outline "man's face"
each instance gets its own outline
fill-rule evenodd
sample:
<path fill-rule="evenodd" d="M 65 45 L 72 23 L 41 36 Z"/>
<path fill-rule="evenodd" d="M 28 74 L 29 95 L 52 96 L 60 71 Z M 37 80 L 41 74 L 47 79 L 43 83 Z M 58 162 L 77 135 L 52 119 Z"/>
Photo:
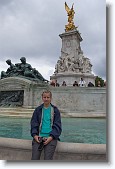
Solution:
<path fill-rule="evenodd" d="M 44 103 L 45 106 L 46 104 L 46 106 L 50 104 L 51 102 L 51 98 L 50 93 L 44 93 L 42 97 L 42 99 Z"/>

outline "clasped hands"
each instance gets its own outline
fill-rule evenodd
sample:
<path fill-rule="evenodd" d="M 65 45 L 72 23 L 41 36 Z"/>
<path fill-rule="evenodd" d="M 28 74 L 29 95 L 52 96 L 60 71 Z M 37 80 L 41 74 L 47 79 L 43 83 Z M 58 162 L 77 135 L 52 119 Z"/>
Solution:
<path fill-rule="evenodd" d="M 54 139 L 50 136 L 47 138 L 43 138 L 44 140 L 44 145 L 46 145 Z M 36 142 L 40 143 L 39 139 L 41 137 L 37 135 L 36 136 L 35 134 L 34 138 Z"/>

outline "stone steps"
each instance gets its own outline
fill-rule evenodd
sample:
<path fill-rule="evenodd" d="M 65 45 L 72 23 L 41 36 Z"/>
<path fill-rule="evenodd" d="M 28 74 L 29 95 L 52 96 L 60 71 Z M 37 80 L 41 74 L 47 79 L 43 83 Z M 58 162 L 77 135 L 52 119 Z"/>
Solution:
<path fill-rule="evenodd" d="M 11 113 L 13 114 L 6 113 L 8 114 L 2 114 L 4 113 L 0 114 L 0 116 L 4 116 L 13 117 L 22 117 L 20 116 L 25 117 L 31 117 L 33 115 L 31 114 L 24 114 L 26 113 L 22 114 L 18 114 L 14 113 L 16 114 Z"/>
<path fill-rule="evenodd" d="M 8 111 L 18 111 L 16 112 L 21 111 L 27 112 L 25 111 L 29 112 L 28 111 L 30 112 L 34 110 L 35 109 L 25 108 L 8 108 L 0 107 L 0 112 L 3 111 L 3 112 Z"/>
<path fill-rule="evenodd" d="M 33 113 L 34 109 L 20 108 L 0 108 L 0 116 L 3 117 L 3 116 L 6 117 L 10 116 L 11 117 L 31 117 Z"/>
<path fill-rule="evenodd" d="M 0 117 L 18 117 L 31 118 L 33 113 L 34 109 L 26 108 L 0 108 Z M 99 118 L 104 118 L 106 117 L 106 113 L 104 112 L 99 112 L 101 111 L 96 112 L 92 111 L 93 112 L 76 111 L 71 111 L 71 112 L 69 111 L 67 112 L 63 110 L 60 110 L 61 114 L 61 117 L 72 117 L 72 118 L 76 117 L 77 118 L 81 117 L 85 117 L 89 118 L 87 117 L 91 118 L 90 117 L 94 118 L 92 117 L 96 118 L 94 117 Z"/>

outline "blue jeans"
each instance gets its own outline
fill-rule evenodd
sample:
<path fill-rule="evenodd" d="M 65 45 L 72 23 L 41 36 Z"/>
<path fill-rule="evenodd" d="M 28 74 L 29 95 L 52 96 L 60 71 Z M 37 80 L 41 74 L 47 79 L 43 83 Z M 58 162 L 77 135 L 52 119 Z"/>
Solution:
<path fill-rule="evenodd" d="M 43 150 L 44 148 L 44 160 L 53 160 L 53 156 L 56 148 L 57 142 L 57 140 L 53 139 L 51 142 L 46 145 L 45 144 Z M 37 143 L 34 139 L 32 142 L 32 160 L 40 160 L 40 158 L 42 150 L 38 150 L 38 149 L 40 145 L 41 144 Z"/>

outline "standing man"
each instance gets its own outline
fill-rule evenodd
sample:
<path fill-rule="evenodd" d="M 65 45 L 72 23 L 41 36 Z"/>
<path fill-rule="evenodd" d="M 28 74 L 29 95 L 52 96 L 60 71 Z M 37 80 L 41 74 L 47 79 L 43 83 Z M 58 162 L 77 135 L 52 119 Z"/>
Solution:
<path fill-rule="evenodd" d="M 84 79 L 82 77 L 81 80 L 80 80 L 78 85 L 80 86 L 78 87 L 86 87 L 86 83 Z"/>
<path fill-rule="evenodd" d="M 61 118 L 60 113 L 57 107 L 51 104 L 52 94 L 50 91 L 44 91 L 42 94 L 42 96 L 43 104 L 42 104 L 36 108 L 32 116 L 31 121 L 31 136 L 33 137 L 32 146 L 32 160 L 40 160 L 41 153 L 44 148 L 44 160 L 52 160 L 55 150 L 57 144 L 57 140 L 59 140 L 59 135 L 60 137 L 62 129 L 61 126 Z"/>

